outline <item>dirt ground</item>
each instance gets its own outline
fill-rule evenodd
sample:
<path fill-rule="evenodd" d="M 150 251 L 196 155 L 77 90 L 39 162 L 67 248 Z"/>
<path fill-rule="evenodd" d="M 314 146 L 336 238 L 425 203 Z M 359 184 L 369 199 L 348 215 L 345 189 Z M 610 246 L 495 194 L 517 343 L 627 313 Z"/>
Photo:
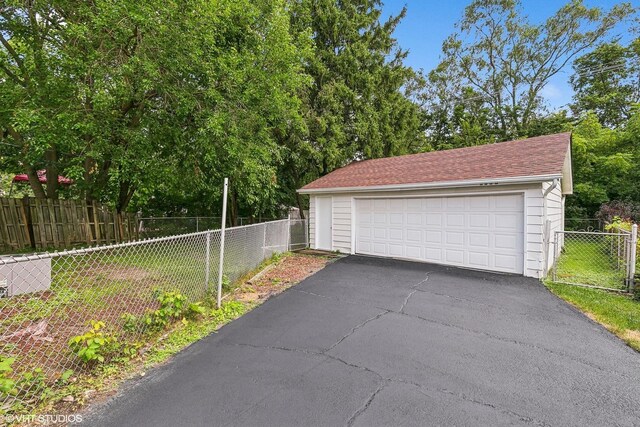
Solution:
<path fill-rule="evenodd" d="M 260 272 L 255 275 L 237 288 L 234 293 L 227 298 L 245 302 L 260 301 L 266 300 L 273 295 L 277 294 L 308 277 L 324 267 L 327 263 L 336 258 L 334 254 L 324 254 L 319 255 L 310 251 L 294 253 L 286 256 L 278 262 L 270 265 Z"/>

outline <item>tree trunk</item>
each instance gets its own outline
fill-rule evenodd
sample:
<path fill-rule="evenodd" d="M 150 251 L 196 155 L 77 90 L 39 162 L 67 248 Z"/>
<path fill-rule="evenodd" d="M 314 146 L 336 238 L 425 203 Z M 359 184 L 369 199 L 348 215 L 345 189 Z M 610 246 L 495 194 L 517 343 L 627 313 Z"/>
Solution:
<path fill-rule="evenodd" d="M 41 199 L 46 199 L 46 194 L 42 184 L 38 178 L 37 171 L 33 167 L 29 165 L 25 165 L 25 169 L 28 179 L 30 185 L 33 191 L 36 198 Z"/>
<path fill-rule="evenodd" d="M 57 154 L 54 146 L 45 151 L 46 169 L 46 192 L 47 198 L 52 199 L 58 199 L 58 179 Z"/>
<path fill-rule="evenodd" d="M 131 184 L 131 183 L 127 181 L 120 182 L 119 189 L 118 199 L 116 209 L 119 214 L 125 211 L 132 198 L 135 193 L 135 186 Z"/>
<path fill-rule="evenodd" d="M 237 224 L 238 217 L 237 194 L 232 189 L 229 193 L 229 201 L 228 205 L 229 219 L 231 226 L 236 226 Z"/>

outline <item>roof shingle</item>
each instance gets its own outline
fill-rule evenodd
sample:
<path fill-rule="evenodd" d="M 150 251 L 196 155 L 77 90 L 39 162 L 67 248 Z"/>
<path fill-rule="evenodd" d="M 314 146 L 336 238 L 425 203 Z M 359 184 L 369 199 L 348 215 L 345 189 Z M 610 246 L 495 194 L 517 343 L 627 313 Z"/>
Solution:
<path fill-rule="evenodd" d="M 524 177 L 561 174 L 571 137 L 570 132 L 471 147 L 360 161 L 336 170 L 304 186 L 301 190 L 360 187 L 428 183 Z"/>

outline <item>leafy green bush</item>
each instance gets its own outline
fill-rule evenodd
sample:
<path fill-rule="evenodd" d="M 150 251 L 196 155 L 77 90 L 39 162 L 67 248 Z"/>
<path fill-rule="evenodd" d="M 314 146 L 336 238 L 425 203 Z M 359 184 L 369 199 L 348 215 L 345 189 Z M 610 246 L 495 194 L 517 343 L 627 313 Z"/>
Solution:
<path fill-rule="evenodd" d="M 186 315 L 191 318 L 196 318 L 200 316 L 205 314 L 207 309 L 206 308 L 201 302 L 194 302 L 196 303 L 191 303 L 187 308 L 187 313 Z"/>
<path fill-rule="evenodd" d="M 69 341 L 69 347 L 76 356 L 86 363 L 97 361 L 104 362 L 106 355 L 114 351 L 117 346 L 117 340 L 114 336 L 106 335 L 102 330 L 106 324 L 101 321 L 91 321 L 92 329 L 82 335 L 72 337 Z"/>
<path fill-rule="evenodd" d="M 140 319 L 136 316 L 130 313 L 125 313 L 120 317 L 123 321 L 122 329 L 126 332 L 130 333 L 134 333 L 138 331 L 140 322 Z"/>
<path fill-rule="evenodd" d="M 10 356 L 9 358 L 0 356 L 0 394 L 17 394 L 16 385 L 16 381 L 8 376 L 13 372 L 12 366 L 16 359 Z"/>
<path fill-rule="evenodd" d="M 215 323 L 223 323 L 229 320 L 237 318 L 241 315 L 246 311 L 246 307 L 240 302 L 235 301 L 231 301 L 222 305 L 221 309 L 216 309 L 211 311 L 210 315 L 212 319 Z"/>
<path fill-rule="evenodd" d="M 156 310 L 147 313 L 143 318 L 145 324 L 150 327 L 159 329 L 164 327 L 170 322 L 183 316 L 186 302 L 186 297 L 178 292 L 172 291 L 174 292 L 164 292 L 159 295 L 160 307 Z"/>

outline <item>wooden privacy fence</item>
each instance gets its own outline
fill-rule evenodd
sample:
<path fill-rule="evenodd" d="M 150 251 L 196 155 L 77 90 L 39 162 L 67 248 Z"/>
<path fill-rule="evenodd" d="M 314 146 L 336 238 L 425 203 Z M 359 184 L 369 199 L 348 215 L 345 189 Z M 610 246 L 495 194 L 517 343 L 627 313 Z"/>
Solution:
<path fill-rule="evenodd" d="M 137 216 L 131 213 L 118 213 L 96 203 L 90 203 L 80 200 L 57 200 L 29 198 L 20 199 L 12 198 L 0 198 L 0 248 L 3 252 L 20 251 L 31 248 L 36 249 L 60 249 L 83 245 L 109 244 L 138 239 Z"/>

